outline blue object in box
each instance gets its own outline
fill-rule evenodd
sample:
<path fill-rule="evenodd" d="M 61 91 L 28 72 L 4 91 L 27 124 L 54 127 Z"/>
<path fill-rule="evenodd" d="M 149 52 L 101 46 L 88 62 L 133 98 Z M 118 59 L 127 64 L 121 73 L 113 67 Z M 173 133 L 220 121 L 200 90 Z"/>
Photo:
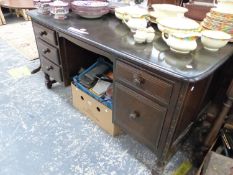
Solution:
<path fill-rule="evenodd" d="M 80 83 L 80 78 L 86 74 L 88 72 L 92 70 L 92 69 L 100 64 L 106 64 L 110 67 L 112 68 L 112 65 L 109 63 L 100 58 L 99 58 L 96 63 L 95 63 L 91 66 L 82 72 L 80 74 L 73 77 L 73 84 L 78 88 L 86 93 L 92 97 L 106 106 L 111 109 L 112 109 L 112 99 L 107 99 L 109 98 L 104 99 L 89 91 L 89 89 L 88 89 L 81 84 Z"/>

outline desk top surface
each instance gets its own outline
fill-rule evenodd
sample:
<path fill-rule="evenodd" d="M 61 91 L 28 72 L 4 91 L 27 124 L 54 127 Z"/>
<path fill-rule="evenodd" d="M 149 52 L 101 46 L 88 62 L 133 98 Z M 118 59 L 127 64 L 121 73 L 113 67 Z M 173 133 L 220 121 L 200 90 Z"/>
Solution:
<path fill-rule="evenodd" d="M 161 37 L 161 32 L 157 31 L 153 43 L 145 44 L 136 44 L 133 39 L 133 35 L 127 27 L 119 20 L 115 18 L 115 16 L 110 14 L 98 19 L 85 19 L 71 13 L 66 20 L 56 20 L 51 16 L 38 14 L 36 10 L 29 11 L 29 15 L 33 20 L 50 28 L 69 35 L 75 38 L 105 51 L 123 59 L 131 60 L 149 67 L 149 68 L 154 69 L 179 79 L 187 81 L 194 82 L 204 78 L 211 74 L 219 67 L 230 58 L 233 53 L 233 45 L 229 44 L 215 53 L 204 49 L 199 40 L 197 49 L 189 54 L 181 54 L 170 51 L 169 47 L 164 42 Z M 73 33 L 66 29 L 73 27 L 80 29 L 82 28 L 86 29 L 89 34 L 79 34 Z"/>

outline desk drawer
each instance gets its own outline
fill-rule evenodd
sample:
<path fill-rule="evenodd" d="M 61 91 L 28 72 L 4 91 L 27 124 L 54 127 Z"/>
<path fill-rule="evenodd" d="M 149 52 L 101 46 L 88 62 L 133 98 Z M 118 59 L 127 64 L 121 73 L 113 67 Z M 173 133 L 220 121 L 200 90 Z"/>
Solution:
<path fill-rule="evenodd" d="M 57 42 L 56 35 L 55 31 L 49 29 L 45 27 L 34 22 L 33 25 L 34 31 L 36 38 L 39 38 L 43 40 L 48 42 L 49 43 L 53 45 L 57 45 Z"/>
<path fill-rule="evenodd" d="M 166 108 L 159 105 L 129 89 L 118 83 L 115 83 L 114 94 L 114 122 L 127 132 L 139 140 L 143 143 L 149 146 L 152 150 L 156 150 L 158 143 L 160 135 L 162 131 L 163 124 L 167 110 Z"/>
<path fill-rule="evenodd" d="M 37 41 L 38 50 L 39 54 L 47 58 L 53 62 L 58 65 L 60 65 L 60 61 L 58 51 L 58 49 L 46 43 L 39 39 Z"/>
<path fill-rule="evenodd" d="M 173 86 L 173 84 L 169 84 L 169 83 L 143 71 L 138 68 L 129 65 L 119 61 L 117 61 L 116 66 L 116 79 L 120 80 L 140 90 L 141 92 L 146 94 L 152 97 L 157 99 L 162 102 L 168 105 L 172 94 Z"/>
<path fill-rule="evenodd" d="M 42 70 L 46 73 L 51 77 L 53 78 L 58 82 L 62 82 L 62 79 L 61 68 L 50 61 L 43 57 L 40 57 L 41 62 L 41 66 Z"/>

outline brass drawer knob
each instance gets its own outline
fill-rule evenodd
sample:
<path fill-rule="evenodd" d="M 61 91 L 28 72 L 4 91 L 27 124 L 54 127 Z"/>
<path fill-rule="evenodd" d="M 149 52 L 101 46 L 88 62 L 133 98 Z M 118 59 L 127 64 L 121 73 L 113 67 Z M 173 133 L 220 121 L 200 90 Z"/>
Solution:
<path fill-rule="evenodd" d="M 42 50 L 43 54 L 49 53 L 51 51 L 48 49 L 49 48 L 45 49 Z"/>
<path fill-rule="evenodd" d="M 129 118 L 131 119 L 135 119 L 139 117 L 140 116 L 138 112 L 137 111 L 133 111 L 133 112 L 129 114 Z"/>
<path fill-rule="evenodd" d="M 48 34 L 47 33 L 46 31 L 45 31 L 41 31 L 40 34 L 41 37 Z"/>
<path fill-rule="evenodd" d="M 53 70 L 53 67 L 51 66 L 47 66 L 46 69 L 48 71 Z"/>
<path fill-rule="evenodd" d="M 142 85 L 145 81 L 145 79 L 139 75 L 138 74 L 134 74 L 133 79 L 134 84 L 138 85 Z"/>

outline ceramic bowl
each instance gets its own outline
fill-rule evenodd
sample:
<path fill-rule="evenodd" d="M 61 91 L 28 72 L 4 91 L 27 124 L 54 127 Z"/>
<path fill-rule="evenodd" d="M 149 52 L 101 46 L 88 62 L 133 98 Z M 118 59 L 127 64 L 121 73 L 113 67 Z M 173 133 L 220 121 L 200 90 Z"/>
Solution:
<path fill-rule="evenodd" d="M 228 34 L 224 32 L 220 31 L 208 30 L 206 30 L 202 31 L 201 35 L 201 41 L 205 49 L 212 51 L 217 51 L 221 48 L 225 46 L 230 40 L 231 39 L 231 35 Z"/>
<path fill-rule="evenodd" d="M 152 8 L 153 8 L 156 14 L 156 18 L 160 18 L 175 17 L 184 17 L 184 13 L 185 13 L 189 10 L 186 8 L 170 4 L 152 4 Z"/>
<path fill-rule="evenodd" d="M 138 43 L 142 43 L 146 42 L 146 38 L 143 34 L 137 33 L 133 35 L 134 39 L 135 42 Z"/>
<path fill-rule="evenodd" d="M 127 20 L 131 18 L 146 18 L 148 14 L 148 11 L 142 8 L 135 6 L 126 6 L 122 7 L 119 7 L 115 8 L 115 16 L 119 19 L 123 20 L 123 19 Z"/>
<path fill-rule="evenodd" d="M 147 18 L 145 17 L 149 14 L 147 10 L 136 6 L 132 6 L 132 7 L 128 9 L 127 14 L 128 14 L 130 18 Z"/>
<path fill-rule="evenodd" d="M 63 2 L 68 3 L 68 6 L 70 10 L 71 8 L 71 3 L 75 0 L 62 0 Z"/>
<path fill-rule="evenodd" d="M 50 0 L 34 0 L 34 4 L 37 9 L 37 12 L 44 15 L 48 15 L 50 12 L 50 8 L 49 3 L 53 2 Z"/>
<path fill-rule="evenodd" d="M 233 1 L 221 0 L 219 0 L 217 4 L 217 8 L 225 9 L 225 10 L 229 11 L 233 11 Z"/>
<path fill-rule="evenodd" d="M 191 19 L 183 17 L 171 17 L 173 18 L 169 18 L 161 19 L 157 20 L 158 25 L 158 29 L 162 32 L 164 32 L 166 29 L 166 32 L 170 32 L 175 33 L 179 32 L 184 33 L 195 32 L 200 30 L 200 24 L 199 24 L 195 21 Z"/>
<path fill-rule="evenodd" d="M 135 18 L 131 18 L 128 20 L 123 19 L 123 21 L 130 29 L 132 33 L 133 31 L 133 33 L 137 31 L 135 30 L 142 29 L 143 29 L 147 27 L 147 20 L 145 19 Z"/>
<path fill-rule="evenodd" d="M 149 28 L 144 28 L 136 30 L 134 37 L 135 42 L 140 43 L 147 42 L 145 43 L 150 43 L 154 40 L 155 34 L 155 32 L 153 28 L 151 27 L 147 27 Z"/>
<path fill-rule="evenodd" d="M 74 10 L 76 9 L 90 11 L 94 11 L 92 10 L 96 11 L 100 10 L 105 9 L 108 7 L 108 2 L 96 1 L 74 1 L 71 3 L 72 7 L 72 11 L 74 8 Z"/>
<path fill-rule="evenodd" d="M 167 33 L 163 32 L 162 35 L 163 40 L 169 45 L 171 50 L 179 53 L 186 54 L 190 52 L 191 51 L 195 50 L 197 46 L 196 40 L 199 35 L 199 33 L 188 33 L 190 34 L 182 33 Z"/>
<path fill-rule="evenodd" d="M 59 1 L 55 1 L 51 3 L 49 3 L 50 7 L 50 11 L 53 15 L 54 13 L 54 18 L 57 19 L 65 19 L 67 14 L 69 13 L 69 3 L 68 3 L 61 1 L 57 0 Z"/>
<path fill-rule="evenodd" d="M 73 10 L 74 13 L 84 18 L 93 19 L 99 18 L 108 13 L 109 13 L 109 9 L 96 10 L 96 11 L 94 10 L 90 11 L 86 11 L 75 9 L 77 10 Z"/>
<path fill-rule="evenodd" d="M 119 7 L 115 8 L 115 15 L 118 19 L 123 20 L 125 15 L 126 15 L 128 10 L 129 6 L 124 6 L 126 7 Z"/>
<path fill-rule="evenodd" d="M 71 4 L 72 11 L 76 14 L 85 18 L 98 18 L 108 13 L 109 11 L 108 4 L 107 2 L 97 1 L 73 1 Z"/>

